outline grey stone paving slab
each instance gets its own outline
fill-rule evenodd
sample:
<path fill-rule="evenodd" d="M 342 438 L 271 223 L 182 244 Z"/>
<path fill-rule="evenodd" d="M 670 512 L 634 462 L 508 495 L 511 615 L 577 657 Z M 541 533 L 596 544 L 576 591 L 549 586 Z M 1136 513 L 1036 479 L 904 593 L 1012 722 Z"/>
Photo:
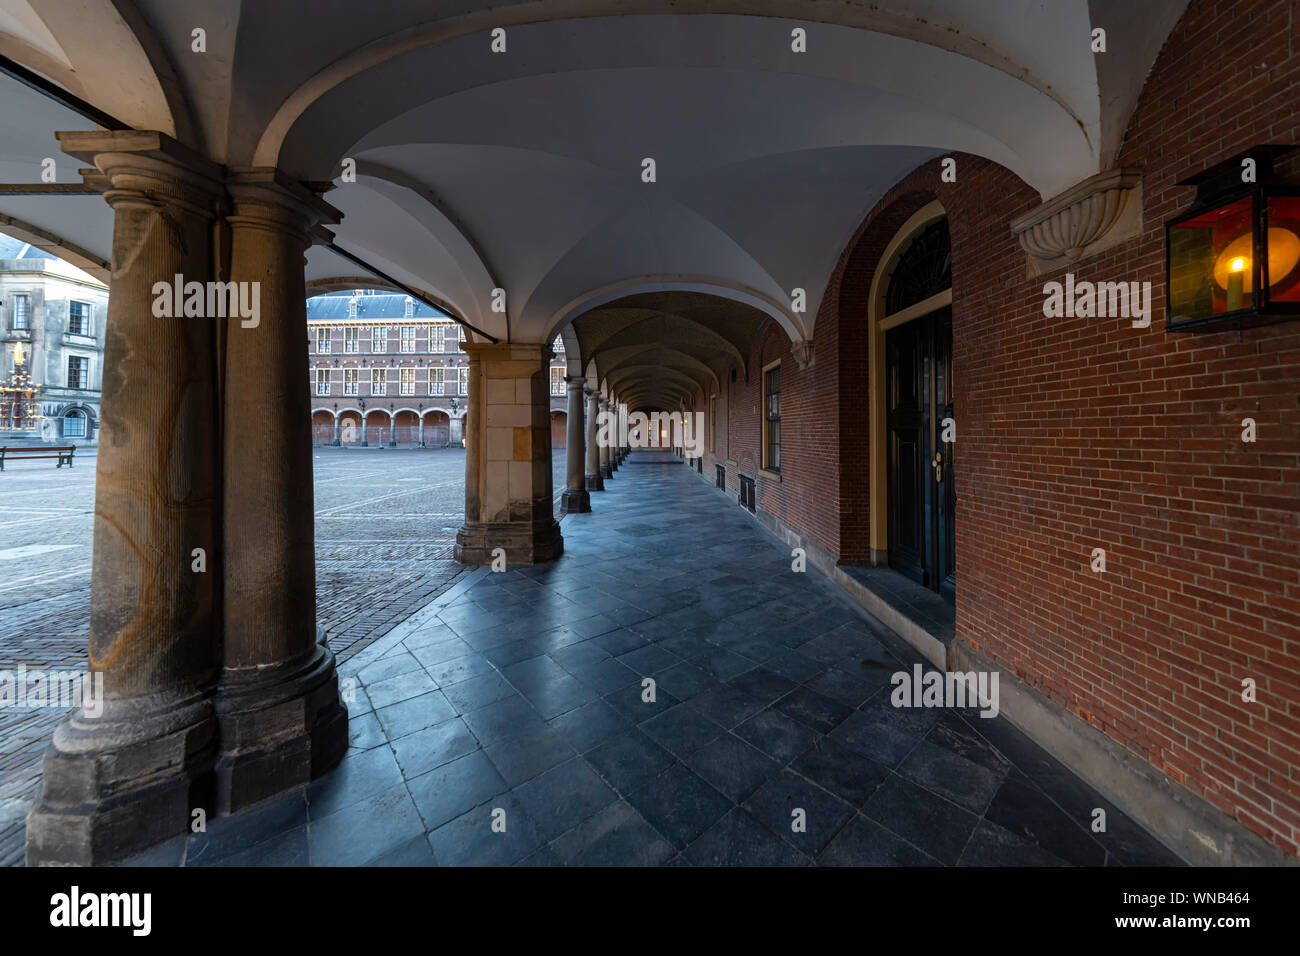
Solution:
<path fill-rule="evenodd" d="M 313 865 L 834 865 L 838 866 L 1019 865 L 1177 863 L 1167 850 L 1002 719 L 930 708 L 898 709 L 890 701 L 889 675 L 921 661 L 914 652 L 818 574 L 790 575 L 788 550 L 674 460 L 640 452 L 604 493 L 593 494 L 593 512 L 564 518 L 565 554 L 552 565 L 475 572 L 418 608 L 346 663 L 360 683 L 351 719 L 352 750 L 341 768 L 301 793 L 307 819 L 284 808 L 248 816 L 246 846 L 235 829 L 213 829 L 207 857 L 274 865 L 308 858 Z M 174 865 L 206 845 L 193 836 L 159 852 Z M 1091 806 L 1108 807 L 1108 835 L 1091 835 L 1085 823 Z"/>

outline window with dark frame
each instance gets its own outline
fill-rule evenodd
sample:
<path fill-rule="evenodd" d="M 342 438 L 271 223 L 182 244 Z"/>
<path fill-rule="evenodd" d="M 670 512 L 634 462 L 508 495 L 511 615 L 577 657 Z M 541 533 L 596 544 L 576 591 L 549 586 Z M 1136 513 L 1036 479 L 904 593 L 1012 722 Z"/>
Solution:
<path fill-rule="evenodd" d="M 88 379 L 89 363 L 88 358 L 77 356 L 69 356 L 67 370 L 67 388 L 83 389 L 89 387 Z"/>
<path fill-rule="evenodd" d="M 764 467 L 774 471 L 780 471 L 780 432 L 781 410 L 780 396 L 781 390 L 780 365 L 778 364 L 764 372 L 764 409 L 765 417 L 764 440 Z"/>

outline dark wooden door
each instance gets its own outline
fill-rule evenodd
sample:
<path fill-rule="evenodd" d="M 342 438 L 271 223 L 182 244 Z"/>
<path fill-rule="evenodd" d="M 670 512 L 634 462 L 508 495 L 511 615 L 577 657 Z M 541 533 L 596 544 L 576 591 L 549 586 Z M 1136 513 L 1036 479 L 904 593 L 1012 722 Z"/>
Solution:
<path fill-rule="evenodd" d="M 889 555 L 891 567 L 952 600 L 955 596 L 955 483 L 953 479 L 955 443 L 944 442 L 945 420 L 954 420 L 951 312 L 944 309 L 886 331 L 886 399 Z"/>

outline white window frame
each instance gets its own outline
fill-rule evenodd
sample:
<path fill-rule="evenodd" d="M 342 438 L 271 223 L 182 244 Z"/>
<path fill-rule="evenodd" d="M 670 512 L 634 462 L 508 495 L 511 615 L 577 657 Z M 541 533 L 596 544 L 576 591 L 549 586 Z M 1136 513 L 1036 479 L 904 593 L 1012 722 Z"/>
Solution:
<path fill-rule="evenodd" d="M 94 311 L 92 303 L 82 300 L 69 300 L 69 314 L 68 321 L 70 334 L 75 334 L 89 337 L 93 337 L 94 333 L 94 326 L 93 319 Z M 73 310 L 73 306 L 83 306 L 85 310 L 83 331 L 78 332 L 72 332 Z"/>
<path fill-rule="evenodd" d="M 344 395 L 358 395 L 359 391 L 359 378 L 358 369 L 354 368 L 344 369 Z"/>
<path fill-rule="evenodd" d="M 371 395 L 376 396 L 383 396 L 387 394 L 387 368 L 383 367 L 371 367 Z"/>
<path fill-rule="evenodd" d="M 354 354 L 359 353 L 359 333 L 360 329 L 357 327 L 344 327 L 343 346 L 343 352 L 346 354 Z"/>
<path fill-rule="evenodd" d="M 458 386 L 459 394 L 463 396 L 468 395 L 468 377 L 469 371 L 468 366 L 463 366 L 458 369 Z"/>
<path fill-rule="evenodd" d="M 551 396 L 563 396 L 566 392 L 564 377 L 565 368 L 558 366 L 552 366 L 550 370 L 551 388 Z"/>
<path fill-rule="evenodd" d="M 326 368 L 319 368 L 315 370 L 316 374 L 316 394 L 319 396 L 327 396 L 331 394 L 330 369 Z"/>
<path fill-rule="evenodd" d="M 11 322 L 11 329 L 16 330 L 22 330 L 31 331 L 31 312 L 30 295 L 26 293 L 18 293 L 13 295 Z M 20 313 L 22 321 L 21 326 L 19 323 Z M 21 310 L 18 304 L 21 303 Z"/>
<path fill-rule="evenodd" d="M 399 394 L 405 396 L 415 394 L 415 371 L 414 367 L 402 367 L 399 371 Z"/>
<path fill-rule="evenodd" d="M 400 353 L 414 353 L 416 350 L 416 327 L 412 326 L 402 326 L 400 334 Z"/>
<path fill-rule="evenodd" d="M 443 395 L 445 392 L 445 370 L 441 367 L 430 366 L 429 370 L 428 395 Z"/>
<path fill-rule="evenodd" d="M 83 438 L 87 437 L 88 423 L 88 418 L 85 412 L 79 409 L 70 409 L 61 417 L 64 423 L 63 432 L 63 437 L 72 437 Z M 80 421 L 80 430 L 76 432 L 68 432 L 66 423 L 69 421 Z"/>
<path fill-rule="evenodd" d="M 317 328 L 316 348 L 317 354 L 330 354 L 332 349 L 332 341 L 331 330 L 328 328 Z"/>
<path fill-rule="evenodd" d="M 372 328 L 371 333 L 372 354 L 386 354 L 388 350 L 387 345 L 387 336 L 388 328 L 384 326 Z M 383 347 L 376 347 L 381 344 Z"/>

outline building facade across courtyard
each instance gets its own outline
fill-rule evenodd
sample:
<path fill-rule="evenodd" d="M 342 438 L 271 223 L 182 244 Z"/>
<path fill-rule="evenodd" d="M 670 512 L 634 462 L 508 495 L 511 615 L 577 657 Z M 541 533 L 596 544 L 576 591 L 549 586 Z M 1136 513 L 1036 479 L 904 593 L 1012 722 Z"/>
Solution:
<path fill-rule="evenodd" d="M 312 403 L 312 443 L 345 447 L 441 447 L 462 445 L 468 410 L 469 362 L 461 348 L 462 330 L 450 316 L 407 295 L 360 289 L 328 293 L 307 299 L 309 374 Z M 557 337 L 550 375 L 552 438 L 557 447 L 563 447 L 566 425 L 563 344 Z"/>

